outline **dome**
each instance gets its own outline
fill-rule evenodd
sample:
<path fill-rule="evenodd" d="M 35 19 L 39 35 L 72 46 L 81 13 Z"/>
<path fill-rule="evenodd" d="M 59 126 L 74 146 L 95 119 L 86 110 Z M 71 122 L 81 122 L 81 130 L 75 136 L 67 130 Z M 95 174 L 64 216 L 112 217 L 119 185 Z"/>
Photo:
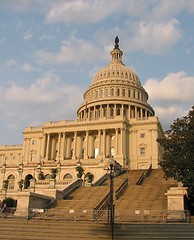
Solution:
<path fill-rule="evenodd" d="M 137 85 L 141 85 L 140 81 L 137 75 L 128 67 L 123 64 L 122 60 L 122 56 L 123 52 L 118 48 L 114 48 L 111 52 L 110 54 L 112 55 L 112 61 L 105 67 L 98 71 L 93 80 L 92 84 L 96 84 L 98 82 L 102 80 L 114 80 L 112 79 L 126 80 L 130 81 Z"/>
<path fill-rule="evenodd" d="M 154 116 L 154 111 L 148 103 L 148 95 L 144 88 L 142 87 L 139 79 L 135 72 L 128 67 L 123 64 L 122 59 L 123 52 L 119 48 L 118 42 L 120 41 L 116 36 L 114 49 L 110 53 L 112 58 L 109 64 L 105 67 L 98 71 L 94 77 L 92 83 L 89 87 L 84 94 L 84 102 L 78 109 L 77 114 L 79 119 L 96 119 L 103 116 L 110 116 L 125 115 L 128 119 L 132 118 Z"/>

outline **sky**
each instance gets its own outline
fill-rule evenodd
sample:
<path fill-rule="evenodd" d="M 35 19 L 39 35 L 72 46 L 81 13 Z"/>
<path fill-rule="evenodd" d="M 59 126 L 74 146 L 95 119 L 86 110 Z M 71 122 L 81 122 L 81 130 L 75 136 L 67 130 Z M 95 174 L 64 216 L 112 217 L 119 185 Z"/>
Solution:
<path fill-rule="evenodd" d="M 123 62 L 137 73 L 143 86 L 149 95 L 149 101 L 162 124 L 164 130 L 167 130 L 176 118 L 187 115 L 194 103 L 194 0 L 188 0 L 50 0 L 0 0 L 0 145 L 22 144 L 23 140 L 23 131 L 26 126 L 40 126 L 47 121 L 70 120 L 76 119 L 76 113 L 79 106 L 84 102 L 83 94 L 92 82 L 93 76 L 111 61 L 110 52 L 113 48 L 115 36 L 119 36 L 119 45 L 123 53 Z"/>

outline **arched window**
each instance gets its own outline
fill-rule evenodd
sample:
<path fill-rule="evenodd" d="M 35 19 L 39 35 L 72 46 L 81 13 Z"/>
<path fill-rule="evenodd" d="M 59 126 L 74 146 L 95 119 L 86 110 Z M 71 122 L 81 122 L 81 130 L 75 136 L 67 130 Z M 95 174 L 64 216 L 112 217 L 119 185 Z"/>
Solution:
<path fill-rule="evenodd" d="M 9 190 L 13 190 L 15 185 L 15 176 L 13 175 L 9 175 L 8 180 L 7 178 L 8 182 L 8 188 Z"/>
<path fill-rule="evenodd" d="M 68 173 L 64 175 L 63 180 L 70 179 L 74 178 L 73 177 L 70 173 Z"/>
<path fill-rule="evenodd" d="M 51 179 L 51 177 L 52 179 L 51 174 L 46 174 L 45 177 L 45 179 Z"/>
<path fill-rule="evenodd" d="M 117 96 L 120 96 L 120 89 L 117 89 Z"/>
<path fill-rule="evenodd" d="M 30 180 L 34 177 L 30 174 L 28 174 L 25 178 L 24 185 L 24 189 L 27 189 L 30 185 Z"/>

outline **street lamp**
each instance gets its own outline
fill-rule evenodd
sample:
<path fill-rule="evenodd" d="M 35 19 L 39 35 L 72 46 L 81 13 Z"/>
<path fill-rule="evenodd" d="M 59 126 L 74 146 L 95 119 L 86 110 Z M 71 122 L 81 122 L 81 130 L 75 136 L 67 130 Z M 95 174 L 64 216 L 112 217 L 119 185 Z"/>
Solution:
<path fill-rule="evenodd" d="M 115 160 L 112 158 L 110 158 L 109 162 L 109 166 L 107 170 L 109 171 L 110 179 L 110 187 L 109 198 L 110 196 L 109 200 L 108 217 L 108 221 L 111 225 L 112 239 L 113 240 L 114 236 L 114 176 L 115 164 Z"/>

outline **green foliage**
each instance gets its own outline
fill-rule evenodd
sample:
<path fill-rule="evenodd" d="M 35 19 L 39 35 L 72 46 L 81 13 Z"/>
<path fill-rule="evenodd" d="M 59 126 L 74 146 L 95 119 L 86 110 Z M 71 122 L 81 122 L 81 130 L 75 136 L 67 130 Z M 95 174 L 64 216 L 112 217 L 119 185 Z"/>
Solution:
<path fill-rule="evenodd" d="M 4 204 L 5 202 L 6 206 L 6 207 L 13 208 L 11 207 L 16 207 L 17 203 L 17 201 L 12 198 L 8 197 L 9 198 L 5 198 L 3 201 Z"/>
<path fill-rule="evenodd" d="M 85 176 L 85 179 L 90 183 L 92 183 L 93 179 L 94 181 L 94 176 L 91 172 L 87 172 Z"/>
<path fill-rule="evenodd" d="M 58 169 L 56 168 L 52 168 L 51 171 L 51 176 L 54 180 L 56 178 L 58 171 Z"/>
<path fill-rule="evenodd" d="M 84 171 L 83 167 L 79 166 L 76 167 L 77 176 L 80 180 L 81 179 L 84 173 Z"/>
<path fill-rule="evenodd" d="M 44 180 L 45 178 L 44 172 L 42 171 L 41 170 L 38 174 L 38 180 Z"/>
<path fill-rule="evenodd" d="M 159 164 L 165 172 L 166 179 L 170 177 L 182 182 L 185 186 L 189 187 L 190 192 L 194 193 L 194 105 L 190 111 L 187 116 L 181 118 L 177 118 L 173 123 L 170 128 L 166 133 L 166 137 L 157 140 L 161 145 L 164 149 L 163 160 Z"/>

